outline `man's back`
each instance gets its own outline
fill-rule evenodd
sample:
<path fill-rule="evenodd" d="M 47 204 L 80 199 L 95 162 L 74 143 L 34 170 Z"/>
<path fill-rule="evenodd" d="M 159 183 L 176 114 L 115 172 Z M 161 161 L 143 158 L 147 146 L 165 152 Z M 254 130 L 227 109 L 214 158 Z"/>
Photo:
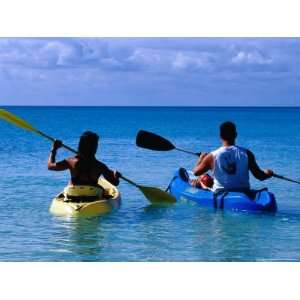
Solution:
<path fill-rule="evenodd" d="M 227 147 L 223 146 L 221 147 L 211 153 L 213 157 L 213 171 L 214 183 L 213 190 L 216 191 L 222 189 L 234 189 L 232 190 L 248 189 L 250 188 L 249 179 L 249 170 L 247 150 L 241 147 L 233 145 Z"/>

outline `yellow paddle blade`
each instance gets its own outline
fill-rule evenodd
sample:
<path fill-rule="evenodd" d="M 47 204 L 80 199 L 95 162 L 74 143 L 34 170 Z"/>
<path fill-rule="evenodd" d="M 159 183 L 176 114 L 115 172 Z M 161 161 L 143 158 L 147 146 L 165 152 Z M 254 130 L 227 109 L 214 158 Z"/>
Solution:
<path fill-rule="evenodd" d="M 176 201 L 175 197 L 174 197 L 168 193 L 163 191 L 159 189 L 154 187 L 138 186 L 138 187 L 147 199 L 152 203 L 175 203 Z"/>
<path fill-rule="evenodd" d="M 28 123 L 22 119 L 9 112 L 4 109 L 0 109 L 0 118 L 12 124 L 22 128 L 26 130 L 33 131 L 37 133 L 38 133 L 38 131 Z"/>

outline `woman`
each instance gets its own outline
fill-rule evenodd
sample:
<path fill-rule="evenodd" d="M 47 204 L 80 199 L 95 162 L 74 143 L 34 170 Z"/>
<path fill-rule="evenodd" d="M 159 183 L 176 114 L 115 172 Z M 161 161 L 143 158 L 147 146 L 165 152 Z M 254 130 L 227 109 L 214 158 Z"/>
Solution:
<path fill-rule="evenodd" d="M 87 131 L 82 134 L 79 141 L 78 150 L 78 155 L 66 159 L 56 163 L 56 156 L 57 150 L 62 146 L 62 142 L 57 139 L 54 143 L 49 157 L 48 164 L 48 169 L 56 171 L 63 171 L 68 169 L 70 170 L 71 178 L 70 184 L 76 186 L 76 185 L 93 186 L 98 187 L 98 180 L 101 175 L 107 180 L 114 185 L 119 185 L 119 178 L 121 175 L 119 172 L 110 170 L 106 165 L 96 159 L 95 155 L 97 151 L 98 146 L 99 136 L 93 132 Z"/>

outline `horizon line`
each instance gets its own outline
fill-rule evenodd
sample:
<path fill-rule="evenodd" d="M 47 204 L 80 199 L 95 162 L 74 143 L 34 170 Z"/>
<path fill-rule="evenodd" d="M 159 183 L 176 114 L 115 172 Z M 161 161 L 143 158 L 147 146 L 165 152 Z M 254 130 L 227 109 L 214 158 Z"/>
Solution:
<path fill-rule="evenodd" d="M 84 107 L 99 107 L 106 108 L 104 107 L 111 108 L 113 107 L 118 108 L 127 108 L 125 107 L 132 108 L 300 108 L 300 105 L 39 105 L 17 105 L 1 104 L 0 107 L 79 107 L 77 108 Z"/>

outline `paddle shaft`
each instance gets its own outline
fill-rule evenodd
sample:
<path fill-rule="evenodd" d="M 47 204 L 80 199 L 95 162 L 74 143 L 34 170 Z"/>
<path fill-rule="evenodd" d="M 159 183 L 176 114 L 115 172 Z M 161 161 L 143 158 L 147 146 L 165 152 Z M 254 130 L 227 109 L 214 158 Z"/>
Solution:
<path fill-rule="evenodd" d="M 194 155 L 199 156 L 201 155 L 201 151 L 200 153 L 197 153 L 183 149 L 175 147 L 174 149 L 178 151 Z"/>
<path fill-rule="evenodd" d="M 197 153 L 180 148 L 177 147 L 171 142 L 167 139 L 161 136 L 151 132 L 143 130 L 139 130 L 136 137 L 136 146 L 156 151 L 167 151 L 174 150 L 174 149 L 185 153 L 195 155 L 200 157 L 201 153 Z"/>
<path fill-rule="evenodd" d="M 53 142 L 56 140 L 52 137 L 38 130 L 38 131 L 35 132 L 37 133 L 43 137 Z M 73 154 L 78 154 L 78 152 L 72 148 L 64 144 L 62 144 L 62 147 L 70 151 L 71 152 L 75 153 Z"/>
<path fill-rule="evenodd" d="M 134 186 L 139 188 L 139 185 L 132 181 L 122 175 L 119 177 L 121 178 L 125 181 Z"/>
<path fill-rule="evenodd" d="M 127 178 L 122 175 L 119 177 L 123 179 L 123 180 L 136 187 L 139 188 L 139 185 Z M 37 131 L 37 133 L 43 137 L 45 137 L 47 139 L 52 141 L 53 143 L 55 140 L 55 139 L 48 135 L 40 131 Z M 68 150 L 76 154 L 77 154 L 79 153 L 75 150 L 66 145 L 62 144 L 64 145 L 61 146 Z"/>
<path fill-rule="evenodd" d="M 285 177 L 281 175 L 275 174 L 273 174 L 273 177 L 287 181 L 292 182 L 298 184 L 300 184 L 300 181 L 298 181 Z M 197 155 L 195 156 L 199 156 L 202 154 L 200 153 L 196 153 L 188 151 L 178 148 L 174 147 L 176 148 L 173 148 L 179 151 L 187 153 Z"/>
<path fill-rule="evenodd" d="M 53 142 L 55 141 L 55 139 L 48 135 L 38 130 L 35 132 L 37 133 L 41 136 Z M 137 187 L 140 187 L 137 184 L 123 176 L 120 176 L 120 178 L 121 178 L 125 181 Z M 78 152 L 70 147 L 66 145 L 62 144 L 62 147 L 76 154 L 78 154 Z"/>
<path fill-rule="evenodd" d="M 55 139 L 40 131 L 37 131 L 37 133 L 43 137 L 45 137 L 47 139 L 52 141 L 53 143 L 55 140 Z M 125 177 L 121 175 L 120 178 L 121 178 L 125 181 L 137 187 L 140 187 L 137 184 Z M 79 153 L 75 150 L 66 145 L 62 144 L 64 145 L 61 146 L 68 150 L 76 154 L 77 154 Z"/>
<path fill-rule="evenodd" d="M 273 177 L 284 180 L 298 184 L 300 184 L 300 182 L 286 177 L 276 174 L 273 174 Z"/>
<path fill-rule="evenodd" d="M 161 200 L 173 203 L 176 202 L 172 196 L 157 188 L 149 187 L 145 187 L 141 186 L 130 180 L 122 176 L 120 176 L 123 180 L 134 186 L 138 188 L 150 202 L 157 202 L 157 200 Z M 13 114 L 3 109 L 0 109 L 0 118 L 12 124 L 21 128 L 35 133 L 51 141 L 51 142 L 55 142 L 54 138 L 38 130 L 24 120 Z M 66 149 L 75 154 L 78 154 L 78 152 L 72 148 L 63 144 L 60 146 Z"/>
<path fill-rule="evenodd" d="M 175 150 L 189 154 L 200 156 L 202 152 L 198 153 L 197 153 L 176 147 L 172 142 L 165 138 L 161 136 L 154 133 L 143 130 L 140 130 L 138 133 L 136 138 L 136 142 L 137 146 L 148 149 L 152 150 L 161 151 L 166 151 Z M 300 184 L 300 181 L 297 181 L 274 173 L 273 177 L 295 183 Z"/>

